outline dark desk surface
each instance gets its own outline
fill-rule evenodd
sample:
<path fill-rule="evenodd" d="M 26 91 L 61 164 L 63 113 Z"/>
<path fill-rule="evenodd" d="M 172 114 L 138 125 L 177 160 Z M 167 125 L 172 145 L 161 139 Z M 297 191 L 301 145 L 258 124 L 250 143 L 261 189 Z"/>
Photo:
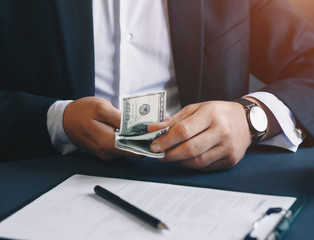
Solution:
<path fill-rule="evenodd" d="M 231 189 L 235 190 L 278 195 L 306 196 L 311 198 L 286 235 L 284 239 L 314 239 L 314 147 L 301 149 L 296 153 L 290 153 L 279 150 L 262 149 L 248 152 L 244 159 L 235 167 L 228 171 L 216 173 L 201 173 L 180 167 L 176 164 L 159 163 L 156 159 L 126 159 L 118 160 L 112 163 L 104 163 L 88 154 L 68 156 L 57 156 L 42 158 L 0 163 L 0 220 L 14 210 L 50 189 L 70 176 L 77 173 L 104 176 L 146 180 L 153 181 L 193 184 L 200 184 L 215 188 Z"/>

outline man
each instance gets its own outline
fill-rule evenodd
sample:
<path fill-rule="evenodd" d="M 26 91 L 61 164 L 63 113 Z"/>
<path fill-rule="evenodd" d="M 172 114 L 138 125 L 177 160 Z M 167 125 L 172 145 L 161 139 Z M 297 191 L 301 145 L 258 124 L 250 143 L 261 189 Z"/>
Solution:
<path fill-rule="evenodd" d="M 208 171 L 227 169 L 239 162 L 250 145 L 259 141 L 295 151 L 306 135 L 306 140 L 313 143 L 314 129 L 314 109 L 311 105 L 314 100 L 314 32 L 311 26 L 292 13 L 285 0 L 225 0 L 221 1 L 207 0 L 139 0 L 135 1 L 119 0 L 40 0 L 34 1 L 0 0 L 0 70 L 1 78 L 0 105 L 1 155 L 13 159 L 52 154 L 56 151 L 65 154 L 81 149 L 87 150 L 102 159 L 107 159 L 129 155 L 114 148 L 114 131 L 120 124 L 119 97 L 163 90 L 168 92 L 170 118 L 162 123 L 150 125 L 147 130 L 151 131 L 170 125 L 170 131 L 154 141 L 151 147 L 153 152 L 166 151 L 165 162 L 175 161 L 187 167 Z M 269 85 L 257 93 L 247 96 L 249 72 Z M 263 123 L 260 128 L 246 114 L 255 103 L 264 110 L 255 118 Z M 248 101 L 231 101 L 245 96 Z M 268 123 L 262 113 L 267 115 Z"/>

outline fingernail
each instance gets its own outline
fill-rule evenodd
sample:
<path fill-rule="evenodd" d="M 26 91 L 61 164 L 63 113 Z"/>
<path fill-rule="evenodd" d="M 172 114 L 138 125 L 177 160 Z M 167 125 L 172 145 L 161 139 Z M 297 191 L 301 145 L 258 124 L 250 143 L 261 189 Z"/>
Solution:
<path fill-rule="evenodd" d="M 160 147 L 158 143 L 153 143 L 151 146 L 152 151 L 155 152 L 159 152 L 160 151 Z"/>

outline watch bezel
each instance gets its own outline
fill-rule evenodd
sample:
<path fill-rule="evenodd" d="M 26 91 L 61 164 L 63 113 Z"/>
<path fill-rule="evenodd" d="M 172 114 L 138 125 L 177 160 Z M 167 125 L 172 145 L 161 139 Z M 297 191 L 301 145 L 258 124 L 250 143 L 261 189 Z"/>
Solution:
<path fill-rule="evenodd" d="M 264 133 L 267 129 L 268 124 L 268 120 L 266 114 L 262 108 L 257 105 L 253 106 L 249 109 L 248 114 L 249 121 L 253 129 L 258 133 Z"/>

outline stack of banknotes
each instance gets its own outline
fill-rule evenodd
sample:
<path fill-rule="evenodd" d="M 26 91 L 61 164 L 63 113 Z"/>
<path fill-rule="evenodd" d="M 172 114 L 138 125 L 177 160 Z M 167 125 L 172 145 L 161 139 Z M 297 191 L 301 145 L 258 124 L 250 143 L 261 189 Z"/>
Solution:
<path fill-rule="evenodd" d="M 158 137 L 168 131 L 169 128 L 165 128 L 154 132 L 148 132 L 147 127 L 150 124 L 164 121 L 166 112 L 166 91 L 159 92 L 145 95 L 123 98 L 121 101 L 121 110 L 122 114 L 121 118 L 120 129 L 115 132 L 115 146 L 119 149 L 141 155 L 157 158 L 162 158 L 166 155 L 164 152 L 160 153 L 153 153 L 150 149 L 151 143 Z"/>

